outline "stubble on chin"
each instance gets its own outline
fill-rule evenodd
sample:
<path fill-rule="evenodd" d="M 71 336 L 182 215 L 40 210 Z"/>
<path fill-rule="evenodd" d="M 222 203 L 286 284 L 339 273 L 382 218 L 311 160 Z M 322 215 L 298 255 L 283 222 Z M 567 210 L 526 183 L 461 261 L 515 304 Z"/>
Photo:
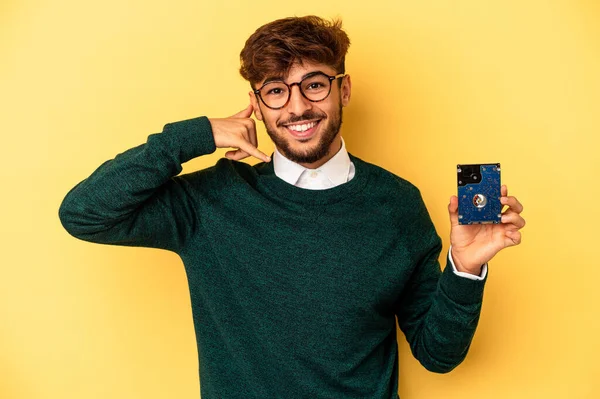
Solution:
<path fill-rule="evenodd" d="M 313 147 L 301 150 L 294 150 L 289 143 L 288 138 L 270 128 L 264 120 L 263 122 L 267 132 L 273 142 L 280 152 L 288 159 L 296 163 L 314 163 L 323 158 L 328 156 L 331 150 L 331 146 L 340 131 L 342 122 L 342 107 L 340 106 L 338 114 L 336 118 L 330 120 L 327 126 L 321 135 L 317 144 Z M 323 123 L 327 120 L 325 119 L 320 122 Z M 306 142 L 301 145 L 308 145 Z"/>

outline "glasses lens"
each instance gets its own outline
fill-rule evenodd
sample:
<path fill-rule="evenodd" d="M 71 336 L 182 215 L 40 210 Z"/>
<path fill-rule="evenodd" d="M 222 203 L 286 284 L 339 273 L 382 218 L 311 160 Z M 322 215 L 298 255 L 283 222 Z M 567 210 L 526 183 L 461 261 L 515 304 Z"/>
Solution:
<path fill-rule="evenodd" d="M 261 97 L 267 106 L 275 108 L 282 107 L 287 102 L 289 94 L 288 92 L 289 90 L 287 86 L 282 82 L 270 82 L 261 88 L 260 93 Z"/>
<path fill-rule="evenodd" d="M 330 89 L 330 80 L 324 75 L 319 74 L 317 75 L 311 76 L 304 79 L 301 84 L 303 92 L 307 98 L 313 101 L 318 101 L 322 100 L 328 96 Z"/>

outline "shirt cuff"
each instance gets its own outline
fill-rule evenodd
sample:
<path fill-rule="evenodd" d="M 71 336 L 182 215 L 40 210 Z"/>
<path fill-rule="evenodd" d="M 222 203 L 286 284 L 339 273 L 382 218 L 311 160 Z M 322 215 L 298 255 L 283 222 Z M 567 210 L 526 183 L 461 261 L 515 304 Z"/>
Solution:
<path fill-rule="evenodd" d="M 450 244 L 450 250 L 449 248 L 448 255 L 449 261 L 453 269 L 454 274 L 461 277 L 468 278 L 468 279 L 481 281 L 484 280 L 487 274 L 487 263 L 482 266 L 482 271 L 480 275 L 480 276 L 475 275 L 470 273 L 457 271 L 457 270 L 452 258 L 451 253 L 452 246 Z"/>

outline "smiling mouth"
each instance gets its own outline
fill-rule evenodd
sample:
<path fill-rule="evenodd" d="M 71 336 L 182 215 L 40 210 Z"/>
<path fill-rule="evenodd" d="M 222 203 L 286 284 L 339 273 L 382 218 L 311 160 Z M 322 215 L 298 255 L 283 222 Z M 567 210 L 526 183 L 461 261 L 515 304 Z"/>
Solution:
<path fill-rule="evenodd" d="M 321 120 L 318 120 L 309 122 L 284 125 L 284 126 L 294 137 L 303 138 L 309 137 L 316 129 L 319 124 L 320 124 Z"/>

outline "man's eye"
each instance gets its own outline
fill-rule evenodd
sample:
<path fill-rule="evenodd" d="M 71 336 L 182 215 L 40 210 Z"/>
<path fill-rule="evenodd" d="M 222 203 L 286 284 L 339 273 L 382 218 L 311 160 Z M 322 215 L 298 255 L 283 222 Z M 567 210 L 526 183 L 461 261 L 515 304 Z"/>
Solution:
<path fill-rule="evenodd" d="M 274 88 L 267 91 L 267 95 L 279 95 L 283 93 L 283 90 L 280 88 Z"/>
<path fill-rule="evenodd" d="M 321 83 L 315 82 L 309 84 L 308 89 L 313 89 L 311 90 L 319 89 L 325 86 Z"/>

